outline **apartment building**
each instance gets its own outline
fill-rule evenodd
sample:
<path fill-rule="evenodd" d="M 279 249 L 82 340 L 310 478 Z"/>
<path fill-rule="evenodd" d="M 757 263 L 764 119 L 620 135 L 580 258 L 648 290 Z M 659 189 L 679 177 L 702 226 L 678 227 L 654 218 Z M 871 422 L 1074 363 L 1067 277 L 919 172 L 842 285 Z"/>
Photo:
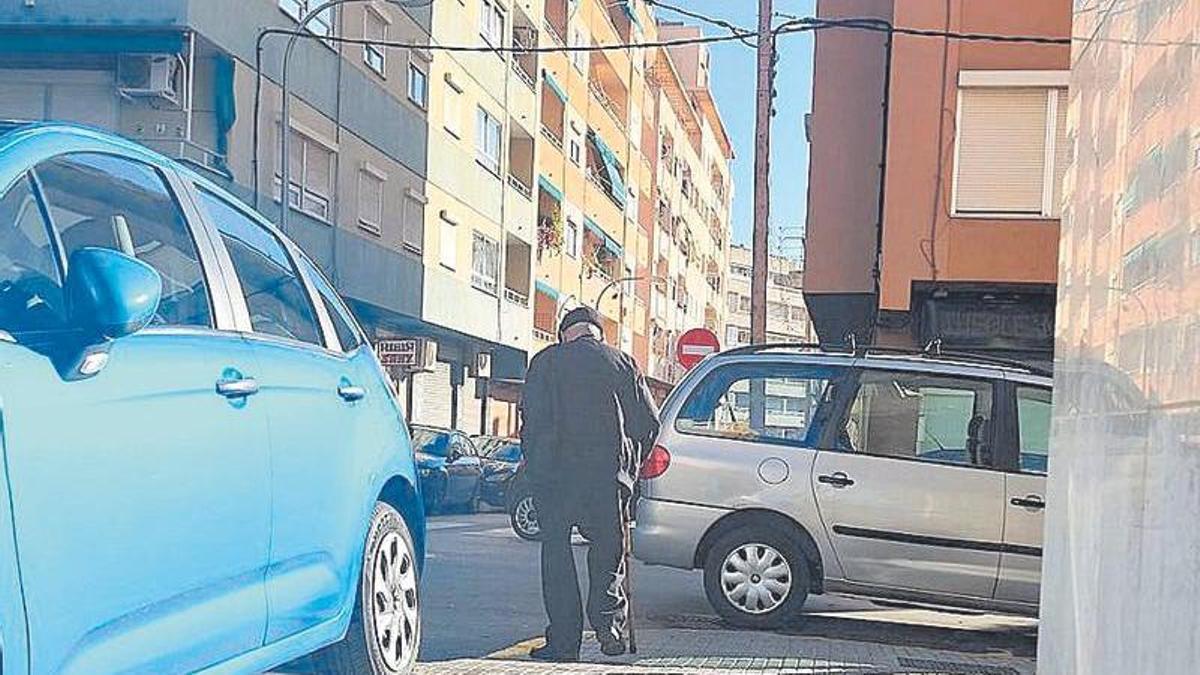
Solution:
<path fill-rule="evenodd" d="M 647 168 L 639 143 L 645 92 L 645 50 L 628 49 L 544 54 L 542 60 L 536 194 L 538 239 L 534 299 L 534 352 L 553 342 L 559 316 L 569 307 L 582 304 L 595 305 L 604 317 L 606 338 L 627 352 L 633 348 L 634 300 L 629 290 L 634 276 L 639 239 L 637 216 Z M 546 0 L 542 36 L 542 45 L 586 45 L 630 43 L 654 35 L 652 17 L 644 3 L 594 0 Z"/>
<path fill-rule="evenodd" d="M 289 234 L 327 272 L 373 338 L 416 338 L 431 358 L 415 371 L 398 373 L 401 398 L 411 419 L 474 430 L 513 430 L 513 385 L 524 377 L 531 312 L 507 311 L 529 293 L 532 206 L 520 216 L 521 201 L 499 176 L 521 175 L 532 184 L 532 130 L 536 129 L 536 94 L 518 77 L 508 97 L 491 85 L 513 71 L 510 59 L 492 53 L 452 59 L 432 50 L 340 43 L 319 38 L 338 36 L 425 45 L 437 40 L 476 45 L 520 39 L 540 15 L 537 3 L 477 1 L 402 9 L 387 2 L 355 2 L 327 10 L 307 26 L 311 36 L 300 40 L 291 61 L 291 170 Z M 261 38 L 261 99 L 256 107 L 258 45 L 264 29 L 295 29 L 299 17 L 318 4 L 310 0 L 153 0 L 130 3 L 0 0 L 0 117 L 69 120 L 109 129 L 194 165 L 270 217 L 279 217 L 280 66 L 287 35 L 267 34 Z M 463 86 L 458 145 L 449 141 L 446 86 Z M 435 226 L 444 214 L 459 221 L 453 257 L 442 250 L 443 232 Z M 486 142 L 476 140 L 476 111 L 483 108 L 501 125 L 488 124 Z M 484 6 L 501 11 L 483 19 Z M 498 400 L 490 415 L 485 407 L 488 399 Z"/>
<path fill-rule="evenodd" d="M 696 44 L 676 47 L 546 54 L 542 60 L 541 119 L 538 141 L 537 215 L 538 233 L 534 298 L 534 351 L 552 342 L 559 316 L 578 303 L 597 306 L 606 322 L 606 337 L 664 383 L 674 381 L 674 339 L 686 329 L 705 325 L 719 332 L 723 323 L 723 293 L 732 191 L 729 171 L 732 149 L 708 86 L 708 50 Z M 542 44 L 597 45 L 698 37 L 700 29 L 658 22 L 645 3 L 590 0 L 546 0 Z"/>
<path fill-rule="evenodd" d="M 947 348 L 982 350 L 1047 361 L 1052 351 L 1062 176 L 1066 165 L 1066 90 L 1070 57 L 1068 45 L 967 41 L 896 34 L 889 59 L 885 35 L 858 30 L 827 29 L 816 32 L 813 108 L 805 126 L 811 142 L 805 291 L 818 335 L 824 342 L 841 343 L 852 333 L 858 341 L 917 347 L 939 338 Z M 817 7 L 820 18 L 877 17 L 899 26 L 940 31 L 1058 37 L 1070 36 L 1070 1 L 1022 0 L 997 4 L 962 0 L 819 0 Z"/>
<path fill-rule="evenodd" d="M 803 288 L 804 271 L 800 264 L 788 257 L 772 254 L 769 258 L 769 270 L 767 294 L 767 341 L 772 342 L 813 342 L 815 336 L 804 299 Z M 748 247 L 736 245 L 729 248 L 729 270 L 726 296 L 727 316 L 722 339 L 722 347 L 729 348 L 750 344 L 752 253 Z"/>
<path fill-rule="evenodd" d="M 435 372 L 416 375 L 418 412 L 413 418 L 474 431 L 509 434 L 517 432 L 516 405 L 519 399 L 518 381 L 505 381 L 489 376 L 494 357 L 503 350 L 525 355 L 531 351 L 532 311 L 530 302 L 536 225 L 533 195 L 536 138 L 540 115 L 539 55 L 504 52 L 435 52 L 421 76 L 427 84 L 420 96 L 429 118 L 429 165 L 425 219 L 425 251 L 423 317 L 427 322 L 476 339 L 460 354 L 446 354 L 441 344 Z M 479 0 L 471 2 L 439 2 L 432 5 L 432 43 L 438 45 L 537 46 L 542 22 L 542 0 Z"/>
<path fill-rule="evenodd" d="M 686 44 L 657 49 L 650 52 L 648 110 L 649 132 L 645 140 L 646 156 L 653 159 L 649 208 L 644 209 L 651 246 L 639 289 L 646 297 L 648 336 L 644 365 L 652 377 L 670 384 L 683 376 L 674 354 L 677 337 L 691 328 L 705 327 L 720 335 L 726 323 L 725 290 L 728 266 L 732 188 L 729 165 L 733 158 L 732 147 L 710 89 L 710 55 L 705 44 Z M 701 28 L 660 21 L 657 25 L 660 41 L 677 41 L 701 37 Z"/>

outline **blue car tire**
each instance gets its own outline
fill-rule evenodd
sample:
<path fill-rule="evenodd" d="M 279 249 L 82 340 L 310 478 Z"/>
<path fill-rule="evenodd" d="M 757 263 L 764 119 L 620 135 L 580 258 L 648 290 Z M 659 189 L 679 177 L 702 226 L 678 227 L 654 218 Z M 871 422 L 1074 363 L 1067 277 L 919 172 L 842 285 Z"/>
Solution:
<path fill-rule="evenodd" d="M 376 504 L 364 552 L 359 590 L 353 617 L 345 638 L 314 656 L 318 672 L 342 674 L 404 675 L 411 672 L 416 664 L 421 635 L 420 610 L 415 548 L 411 534 L 402 516 L 389 505 L 381 502 Z"/>

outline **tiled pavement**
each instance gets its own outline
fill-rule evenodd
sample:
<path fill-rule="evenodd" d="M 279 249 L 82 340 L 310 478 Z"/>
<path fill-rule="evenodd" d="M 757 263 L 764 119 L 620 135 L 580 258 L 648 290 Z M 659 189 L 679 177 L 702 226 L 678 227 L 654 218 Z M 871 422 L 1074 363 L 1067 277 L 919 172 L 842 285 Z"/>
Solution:
<path fill-rule="evenodd" d="M 554 674 L 571 675 L 630 674 L 663 675 L 670 673 L 693 675 L 721 673 L 767 675 L 845 675 L 867 673 L 1014 675 L 1031 675 L 1036 671 L 1033 659 L 1001 654 L 965 654 L 960 652 L 814 637 L 721 630 L 649 629 L 639 632 L 639 653 L 615 659 L 602 656 L 594 640 L 585 641 L 580 664 L 541 664 L 527 660 L 528 650 L 540 643 L 540 639 L 521 643 L 483 659 L 474 659 L 422 664 L 417 670 L 418 675 L 533 675 Z"/>

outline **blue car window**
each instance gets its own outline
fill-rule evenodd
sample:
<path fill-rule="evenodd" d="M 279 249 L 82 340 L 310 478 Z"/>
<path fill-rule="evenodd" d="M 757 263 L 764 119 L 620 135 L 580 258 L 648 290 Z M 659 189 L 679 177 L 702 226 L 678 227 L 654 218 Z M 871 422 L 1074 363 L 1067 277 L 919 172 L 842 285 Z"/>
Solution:
<path fill-rule="evenodd" d="M 320 298 L 330 318 L 343 352 L 350 352 L 357 348 L 362 342 L 359 331 L 354 325 L 353 320 L 336 292 L 326 278 L 308 258 L 302 255 L 299 260 L 301 267 L 317 289 Z"/>
<path fill-rule="evenodd" d="M 61 280 L 49 236 L 49 231 L 28 176 L 22 176 L 0 199 L 0 330 L 15 334 L 61 328 L 65 318 L 62 299 Z"/>
<path fill-rule="evenodd" d="M 38 165 L 35 174 L 41 186 L 52 223 L 60 236 L 67 259 L 76 249 L 87 246 L 107 248 L 123 252 L 152 266 L 161 275 L 163 288 L 159 309 L 153 320 L 155 325 L 212 327 L 212 314 L 208 290 L 197 249 L 182 211 L 162 175 L 152 166 L 126 158 L 96 153 L 75 153 L 58 157 Z"/>
<path fill-rule="evenodd" d="M 252 329 L 256 332 L 318 345 L 323 343 L 314 310 L 299 276 L 282 244 L 273 234 L 221 198 L 201 189 L 199 193 L 201 204 L 220 233 L 240 282 L 250 316 Z"/>

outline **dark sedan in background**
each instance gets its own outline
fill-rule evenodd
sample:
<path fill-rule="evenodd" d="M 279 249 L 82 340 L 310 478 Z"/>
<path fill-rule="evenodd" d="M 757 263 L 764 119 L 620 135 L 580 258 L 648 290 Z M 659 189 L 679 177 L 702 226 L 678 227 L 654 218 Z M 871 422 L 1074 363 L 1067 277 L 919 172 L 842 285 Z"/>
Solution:
<path fill-rule="evenodd" d="M 483 462 L 478 448 L 468 436 L 457 430 L 423 425 L 413 425 L 411 431 L 422 494 L 427 514 L 450 510 L 476 511 L 480 500 L 483 471 Z"/>
<path fill-rule="evenodd" d="M 476 436 L 471 439 L 479 450 L 482 461 L 482 473 L 480 489 L 480 498 L 483 503 L 500 508 L 507 508 L 507 496 L 513 480 L 522 461 L 523 457 L 519 440 L 492 436 Z"/>

